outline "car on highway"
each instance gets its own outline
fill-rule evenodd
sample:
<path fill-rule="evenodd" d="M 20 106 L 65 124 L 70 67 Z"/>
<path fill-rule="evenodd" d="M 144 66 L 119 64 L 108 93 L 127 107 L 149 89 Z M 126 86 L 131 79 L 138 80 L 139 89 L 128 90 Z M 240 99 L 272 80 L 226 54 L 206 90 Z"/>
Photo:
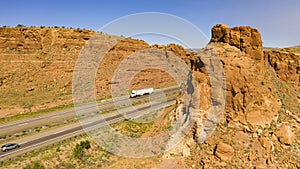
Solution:
<path fill-rule="evenodd" d="M 17 148 L 21 147 L 20 146 L 19 144 L 15 143 L 11 143 L 3 145 L 2 144 L 1 149 L 2 153 L 3 152 Z"/>

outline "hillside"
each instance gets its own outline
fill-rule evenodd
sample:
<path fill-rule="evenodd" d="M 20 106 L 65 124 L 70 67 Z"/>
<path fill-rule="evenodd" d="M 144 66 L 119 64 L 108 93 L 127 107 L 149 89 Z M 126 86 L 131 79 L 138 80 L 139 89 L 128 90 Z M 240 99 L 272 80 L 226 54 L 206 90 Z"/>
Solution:
<path fill-rule="evenodd" d="M 18 28 L 0 28 L 0 59 L 1 63 L 0 72 L 0 91 L 1 95 L 0 104 L 0 117 L 11 116 L 17 114 L 35 111 L 60 105 L 68 104 L 72 103 L 72 77 L 76 61 L 81 50 L 94 32 L 89 30 L 56 28 L 16 27 Z M 96 79 L 97 99 L 110 98 L 110 83 L 115 70 L 122 60 L 137 50 L 152 48 L 144 41 L 127 38 L 118 43 L 112 50 L 110 50 L 105 58 L 101 63 Z M 141 88 L 146 86 L 158 88 L 169 86 L 174 84 L 174 80 L 167 74 L 159 70 L 144 70 L 133 79 L 131 88 Z M 147 75 L 152 74 L 157 74 L 159 78 Z M 102 36 L 110 37 L 111 36 L 103 34 Z"/>

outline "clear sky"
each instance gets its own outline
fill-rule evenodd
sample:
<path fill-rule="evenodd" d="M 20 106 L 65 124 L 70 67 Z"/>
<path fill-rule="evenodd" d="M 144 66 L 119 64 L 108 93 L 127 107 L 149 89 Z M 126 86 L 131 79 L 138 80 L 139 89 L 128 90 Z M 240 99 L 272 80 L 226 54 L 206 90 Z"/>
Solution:
<path fill-rule="evenodd" d="M 0 26 L 9 26 L 13 27 L 18 24 L 22 24 L 28 26 L 61 26 L 77 28 L 84 28 L 98 30 L 108 23 L 121 17 L 132 14 L 144 12 L 160 12 L 174 15 L 184 19 L 192 23 L 198 28 L 209 38 L 211 28 L 218 23 L 224 23 L 231 27 L 242 25 L 248 25 L 257 28 L 261 33 L 265 47 L 286 47 L 300 45 L 300 0 L 150 0 L 96 0 L 92 1 L 86 0 L 82 1 L 76 0 L 53 0 L 49 1 L 37 0 L 7 0 L 1 2 L 0 13 Z"/>

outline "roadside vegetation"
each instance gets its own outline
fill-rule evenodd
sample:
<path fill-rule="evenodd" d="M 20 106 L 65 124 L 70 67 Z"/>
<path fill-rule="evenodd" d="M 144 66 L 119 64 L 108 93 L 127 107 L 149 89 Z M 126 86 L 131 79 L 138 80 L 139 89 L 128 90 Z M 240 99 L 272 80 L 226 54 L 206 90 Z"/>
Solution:
<path fill-rule="evenodd" d="M 117 156 L 110 153 L 100 147 L 95 141 L 85 134 L 84 134 L 57 143 L 25 154 L 21 156 L 14 158 L 8 160 L 0 163 L 0 168 L 7 169 L 15 168 L 32 169 L 42 169 L 46 168 L 53 169 L 57 168 L 58 169 L 86 168 L 96 169 L 99 168 L 107 168 L 105 169 L 114 168 L 118 169 L 129 168 L 151 168 L 155 166 L 159 163 L 161 157 L 157 157 L 141 159 L 130 159 L 123 157 Z"/>
<path fill-rule="evenodd" d="M 44 114 L 51 112 L 62 110 L 74 107 L 73 103 L 69 104 L 68 104 L 54 107 L 41 110 L 33 112 L 23 113 L 25 114 L 19 114 L 7 117 L 1 118 L 0 119 L 0 123 L 8 122 L 16 120 L 20 120 L 20 119 L 34 116 Z"/>
<path fill-rule="evenodd" d="M 132 137 L 140 138 L 141 137 L 147 137 L 156 136 L 165 131 L 173 129 L 172 128 L 171 120 L 169 119 L 172 115 L 174 113 L 175 105 L 174 105 L 166 107 L 164 110 L 158 110 L 154 112 L 145 115 L 137 119 L 128 121 L 129 120 L 121 121 L 112 125 L 113 128 L 117 131 L 124 135 Z M 164 111 L 162 113 L 158 118 L 157 116 L 160 111 Z"/>

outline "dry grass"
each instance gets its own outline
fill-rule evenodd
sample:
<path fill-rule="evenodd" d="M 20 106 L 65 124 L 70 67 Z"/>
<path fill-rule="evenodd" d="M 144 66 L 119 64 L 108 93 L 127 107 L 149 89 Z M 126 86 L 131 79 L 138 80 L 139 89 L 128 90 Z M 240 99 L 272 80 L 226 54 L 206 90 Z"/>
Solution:
<path fill-rule="evenodd" d="M 58 143 L 26 154 L 22 156 L 11 159 L 12 160 L 5 161 L 0 164 L 0 168 L 6 169 L 24 168 L 22 167 L 33 165 L 34 163 L 38 163 L 50 169 L 57 168 L 61 169 L 78 168 L 114 168 L 118 169 L 129 168 L 140 168 L 140 169 L 153 167 L 158 164 L 161 159 L 160 157 L 147 158 L 141 159 L 133 159 L 122 157 L 117 156 L 110 153 L 104 150 L 92 139 L 86 135 L 82 135 L 77 137 L 66 140 Z M 91 148 L 85 151 L 83 158 L 79 159 L 74 156 L 73 151 L 74 147 L 82 141 L 86 141 L 87 139 L 91 144 Z"/>
<path fill-rule="evenodd" d="M 110 153 L 101 148 L 93 139 L 86 135 L 81 135 L 64 141 L 63 141 L 26 154 L 1 163 L 0 167 L 12 169 L 13 168 L 20 168 L 38 163 L 42 165 L 46 168 L 89 168 L 114 168 L 118 169 L 129 168 L 138 168 L 142 169 L 147 168 L 151 168 L 158 165 L 163 159 L 160 157 L 143 158 L 139 159 L 134 159 L 122 157 L 117 156 Z M 173 111 L 174 106 L 168 106 L 163 112 L 160 117 L 156 118 L 148 119 L 153 121 L 147 125 L 128 121 L 118 123 L 113 126 L 120 128 L 119 129 L 125 134 L 136 137 L 148 137 L 156 135 L 165 130 L 167 130 L 170 125 L 169 117 Z M 79 159 L 74 156 L 74 147 L 82 141 L 86 141 L 87 139 L 91 144 L 91 148 L 87 150 L 84 150 L 84 154 L 83 158 Z"/>

